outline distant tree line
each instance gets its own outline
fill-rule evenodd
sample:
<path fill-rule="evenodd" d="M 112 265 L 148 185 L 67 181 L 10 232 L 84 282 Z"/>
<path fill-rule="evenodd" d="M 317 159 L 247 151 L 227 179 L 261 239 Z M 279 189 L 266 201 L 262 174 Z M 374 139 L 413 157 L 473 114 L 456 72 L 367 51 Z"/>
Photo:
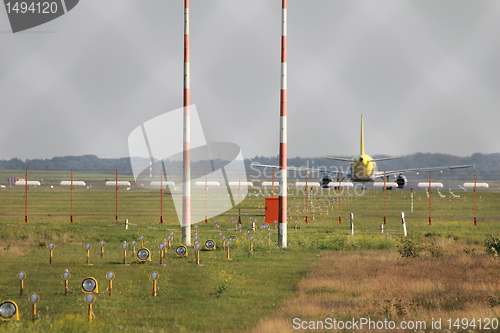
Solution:
<path fill-rule="evenodd" d="M 100 172 L 104 172 L 118 169 L 123 170 L 131 170 L 130 158 L 99 158 L 94 155 L 84 155 L 82 156 L 73 156 L 55 157 L 51 159 L 27 159 L 23 162 L 21 159 L 15 158 L 8 160 L 0 160 L 0 169 L 47 170 L 80 170 Z"/>
<path fill-rule="evenodd" d="M 56 170 L 82 170 L 100 172 L 112 171 L 118 169 L 131 174 L 131 165 L 129 157 L 121 158 L 99 158 L 94 155 L 84 155 L 82 156 L 73 156 L 55 157 L 51 159 L 28 159 L 24 161 L 18 158 L 13 158 L 9 160 L 0 160 L 0 169 Z M 410 155 L 402 156 L 402 158 L 393 160 L 377 162 L 379 170 L 393 170 L 428 167 L 455 165 L 473 165 L 478 172 L 483 172 L 482 176 L 486 176 L 490 172 L 496 172 L 500 171 L 500 153 L 488 154 L 476 153 L 467 157 L 461 157 L 444 154 L 418 153 Z M 298 167 L 305 166 L 312 167 L 341 168 L 346 169 L 350 163 L 320 158 L 307 158 L 296 157 L 288 159 L 288 165 Z M 251 173 L 251 162 L 257 162 L 263 164 L 278 165 L 278 157 L 273 157 L 255 156 L 254 158 L 245 160 L 246 167 Z M 374 155 L 373 158 L 379 158 L 390 157 L 386 155 Z M 342 156 L 345 158 L 350 158 L 353 156 Z M 149 163 L 149 160 L 145 159 L 145 163 Z"/>

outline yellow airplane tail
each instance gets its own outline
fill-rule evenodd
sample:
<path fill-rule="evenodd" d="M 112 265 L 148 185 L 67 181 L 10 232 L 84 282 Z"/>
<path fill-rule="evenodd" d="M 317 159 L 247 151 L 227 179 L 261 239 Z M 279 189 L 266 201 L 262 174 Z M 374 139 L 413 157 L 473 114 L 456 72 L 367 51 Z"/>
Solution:
<path fill-rule="evenodd" d="M 364 120 L 362 114 L 361 117 L 361 133 L 360 142 L 361 140 L 360 147 L 360 155 L 364 155 L 365 154 L 364 143 Z"/>

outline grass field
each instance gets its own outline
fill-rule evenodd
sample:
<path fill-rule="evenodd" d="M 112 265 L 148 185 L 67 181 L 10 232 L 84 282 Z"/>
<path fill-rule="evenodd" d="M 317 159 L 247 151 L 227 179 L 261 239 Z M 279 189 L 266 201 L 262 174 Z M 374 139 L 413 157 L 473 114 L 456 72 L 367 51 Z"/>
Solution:
<path fill-rule="evenodd" d="M 243 231 L 236 231 L 233 221 L 238 219 L 238 208 L 198 225 L 199 238 L 202 244 L 209 238 L 217 241 L 216 251 L 200 251 L 202 267 L 195 264 L 193 248 L 185 258 L 175 257 L 173 248 L 179 244 L 181 234 L 172 203 L 166 192 L 163 198 L 164 224 L 159 224 L 159 191 L 137 188 L 119 189 L 117 211 L 115 187 L 76 188 L 72 194 L 68 188 L 46 185 L 28 190 L 28 223 L 24 223 L 26 200 L 25 188 L 0 188 L 0 300 L 14 300 L 19 306 L 21 321 L 0 323 L 0 332 L 287 332 L 294 331 L 294 318 L 299 318 L 303 329 L 327 318 L 342 320 L 365 318 L 381 321 L 421 320 L 427 324 L 427 332 L 437 318 L 442 318 L 443 332 L 449 318 L 483 319 L 499 317 L 500 287 L 497 276 L 499 262 L 484 251 L 484 243 L 490 235 L 500 236 L 500 192 L 477 192 L 476 203 L 477 226 L 473 226 L 474 201 L 472 192 L 460 192 L 460 197 L 440 196 L 432 192 L 430 203 L 425 191 L 416 191 L 412 202 L 409 191 L 368 191 L 360 197 L 349 193 L 317 193 L 306 200 L 303 192 L 290 192 L 290 213 L 287 250 L 277 248 L 277 234 L 272 225 L 268 231 L 255 231 L 254 252 L 243 235 L 253 221 L 262 224 L 263 196 L 250 196 L 241 204 Z M 140 235 L 145 235 L 145 245 L 153 254 L 152 261 L 139 265 L 128 250 L 127 265 L 123 264 L 122 242 L 138 241 Z M 402 234 L 400 214 L 405 211 L 407 227 L 421 253 L 418 258 L 404 258 L 400 255 Z M 100 285 L 93 307 L 94 321 L 88 322 L 87 308 L 80 285 L 85 277 L 95 277 Z M 236 235 L 238 239 L 230 248 L 231 261 L 227 259 L 214 224 L 216 219 L 225 237 Z M 165 266 L 160 266 L 158 244 L 174 231 L 175 239 L 165 258 Z M 40 296 L 37 321 L 32 322 L 28 295 L 35 292 Z M 159 272 L 158 295 L 154 298 L 150 274 L 153 270 Z M 61 275 L 66 268 L 70 271 L 69 292 L 65 297 Z M 109 270 L 115 273 L 112 296 L 108 296 L 106 274 Z M 481 329 L 453 325 L 449 331 L 496 331 Z M 26 272 L 24 294 L 20 296 L 19 270 Z M 82 245 L 91 243 L 91 265 L 86 265 L 86 251 Z M 53 263 L 49 264 L 47 244 L 55 243 Z M 349 213 L 354 213 L 354 235 L 350 235 Z M 99 244 L 100 240 L 107 242 L 101 259 Z M 379 230 L 385 216 L 384 234 Z M 74 223 L 69 223 L 70 205 Z M 124 220 L 129 219 L 129 230 L 124 227 Z M 432 225 L 428 225 L 429 207 Z M 271 245 L 266 233 L 271 232 Z M 117 214 L 119 223 L 113 223 Z M 309 223 L 304 223 L 305 213 Z"/>

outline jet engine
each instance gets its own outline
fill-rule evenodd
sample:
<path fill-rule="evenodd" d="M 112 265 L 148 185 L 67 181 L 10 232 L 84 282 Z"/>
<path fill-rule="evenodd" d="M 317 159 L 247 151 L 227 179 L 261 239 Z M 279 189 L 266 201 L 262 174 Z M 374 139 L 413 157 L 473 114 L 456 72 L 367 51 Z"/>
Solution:
<path fill-rule="evenodd" d="M 330 188 L 329 184 L 332 180 L 332 179 L 328 174 L 324 174 L 322 180 L 321 179 L 321 184 L 323 188 Z"/>
<path fill-rule="evenodd" d="M 407 183 L 407 179 L 403 174 L 399 174 L 396 178 L 396 183 L 398 188 L 403 188 L 405 187 Z"/>

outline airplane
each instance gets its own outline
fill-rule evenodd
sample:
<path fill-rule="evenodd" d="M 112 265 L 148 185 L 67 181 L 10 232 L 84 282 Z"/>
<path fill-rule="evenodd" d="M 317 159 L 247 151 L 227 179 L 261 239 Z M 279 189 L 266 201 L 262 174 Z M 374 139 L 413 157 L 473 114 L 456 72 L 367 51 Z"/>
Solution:
<path fill-rule="evenodd" d="M 337 184 L 347 178 L 354 182 L 366 183 L 373 182 L 378 178 L 387 181 L 390 176 L 396 176 L 395 182 L 398 188 L 404 188 L 407 183 L 407 179 L 403 174 L 407 172 L 418 172 L 466 168 L 470 167 L 470 165 L 448 166 L 436 167 L 420 168 L 385 171 L 379 171 L 375 162 L 402 158 L 398 157 L 381 158 L 375 159 L 365 153 L 364 144 L 365 144 L 364 133 L 364 118 L 361 116 L 360 154 L 350 159 L 334 157 L 323 157 L 321 158 L 343 161 L 350 163 L 348 171 L 345 175 L 340 171 L 327 171 L 319 169 L 303 168 L 289 167 L 288 170 L 306 170 L 310 172 L 317 172 L 324 173 L 320 183 L 323 188 L 329 188 L 332 181 L 332 174 L 337 176 Z M 254 163 L 253 165 L 260 167 L 280 168 L 276 166 L 265 165 Z"/>

